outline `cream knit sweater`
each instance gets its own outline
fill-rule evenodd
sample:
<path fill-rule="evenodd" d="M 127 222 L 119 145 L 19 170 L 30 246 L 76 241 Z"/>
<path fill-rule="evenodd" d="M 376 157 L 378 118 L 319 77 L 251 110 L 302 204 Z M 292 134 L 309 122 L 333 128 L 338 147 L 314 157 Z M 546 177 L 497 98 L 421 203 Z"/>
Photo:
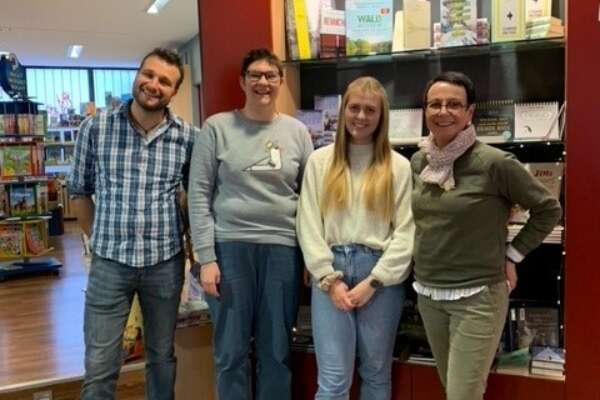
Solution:
<path fill-rule="evenodd" d="M 299 242 L 303 252 L 306 265 L 313 277 L 318 280 L 334 271 L 331 247 L 335 245 L 360 244 L 383 251 L 382 255 L 371 274 L 385 285 L 397 284 L 405 280 L 409 274 L 413 246 L 414 224 L 411 209 L 411 180 L 410 163 L 398 153 L 392 151 L 393 184 L 395 208 L 391 224 L 383 223 L 378 215 L 366 209 L 362 194 L 363 176 L 373 157 L 373 144 L 367 145 L 350 145 L 349 156 L 351 165 L 349 177 L 351 197 L 348 209 L 342 210 L 331 210 L 324 216 L 321 212 L 319 204 L 323 194 L 325 177 L 333 159 L 333 145 L 326 146 L 312 153 L 306 166 L 297 213 L 297 233 Z"/>

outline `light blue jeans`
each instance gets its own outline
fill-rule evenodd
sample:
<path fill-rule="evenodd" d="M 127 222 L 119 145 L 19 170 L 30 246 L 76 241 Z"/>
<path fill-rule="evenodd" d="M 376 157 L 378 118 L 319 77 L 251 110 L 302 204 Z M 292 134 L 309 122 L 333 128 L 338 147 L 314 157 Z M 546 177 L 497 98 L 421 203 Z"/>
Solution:
<path fill-rule="evenodd" d="M 81 396 L 81 400 L 115 399 L 116 384 L 123 359 L 122 340 L 134 293 L 138 293 L 143 316 L 145 353 L 146 357 L 146 400 L 174 400 L 174 387 L 176 372 L 176 362 L 173 343 L 177 314 L 184 277 L 184 259 L 181 253 L 168 260 L 151 266 L 136 268 L 93 255 L 91 269 L 87 286 L 84 317 L 85 359 L 85 375 Z"/>
<path fill-rule="evenodd" d="M 217 242 L 215 249 L 221 275 L 219 287 L 220 297 L 207 296 L 213 323 L 213 333 L 214 355 L 217 378 L 217 392 L 220 400 L 291 400 L 291 371 L 290 348 L 293 326 L 297 315 L 302 272 L 300 248 L 281 245 L 238 242 Z M 249 358 L 253 338 L 256 358 L 256 376 L 255 395 L 252 397 L 252 382 Z"/>
<path fill-rule="evenodd" d="M 318 367 L 318 391 L 315 398 L 319 400 L 337 400 L 348 399 L 353 376 L 355 357 L 359 358 L 358 369 L 361 380 L 360 399 L 365 400 L 387 400 L 391 398 L 391 369 L 394 344 L 398 325 L 401 315 L 405 293 L 403 284 L 379 288 L 369 302 L 361 308 L 346 312 L 337 309 L 330 299 L 329 295 L 313 284 L 312 291 L 312 321 L 315 349 Z M 344 281 L 351 288 L 370 275 L 371 271 L 381 256 L 381 252 L 361 245 L 333 246 L 334 260 L 334 269 L 344 272 Z"/>

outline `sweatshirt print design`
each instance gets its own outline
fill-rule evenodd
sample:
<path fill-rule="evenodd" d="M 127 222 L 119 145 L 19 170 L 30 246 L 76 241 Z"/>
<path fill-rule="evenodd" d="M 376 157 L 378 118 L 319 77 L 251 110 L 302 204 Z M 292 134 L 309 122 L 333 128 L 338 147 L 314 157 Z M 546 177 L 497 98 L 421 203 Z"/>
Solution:
<path fill-rule="evenodd" d="M 266 171 L 281 170 L 282 166 L 281 150 L 277 143 L 270 140 L 265 144 L 265 157 L 256 162 L 248 167 L 243 170 L 245 171 Z"/>

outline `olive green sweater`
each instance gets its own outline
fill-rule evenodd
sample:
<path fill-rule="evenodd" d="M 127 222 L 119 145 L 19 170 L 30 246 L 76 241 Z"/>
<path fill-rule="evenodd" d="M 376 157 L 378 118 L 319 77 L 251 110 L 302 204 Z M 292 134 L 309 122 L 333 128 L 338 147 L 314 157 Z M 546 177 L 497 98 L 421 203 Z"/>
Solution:
<path fill-rule="evenodd" d="M 418 175 L 428 163 L 421 151 L 412 156 L 413 184 L 412 206 L 416 227 L 414 254 L 414 268 L 416 280 L 426 286 L 444 288 L 462 288 L 495 283 L 505 279 L 504 271 L 507 233 L 507 225 L 512 205 L 517 204 L 530 211 L 530 219 L 510 244 L 524 256 L 538 246 L 557 223 L 561 214 L 560 203 L 510 154 L 477 141 L 473 146 L 454 162 L 455 189 L 446 192 L 437 185 L 423 182 Z"/>

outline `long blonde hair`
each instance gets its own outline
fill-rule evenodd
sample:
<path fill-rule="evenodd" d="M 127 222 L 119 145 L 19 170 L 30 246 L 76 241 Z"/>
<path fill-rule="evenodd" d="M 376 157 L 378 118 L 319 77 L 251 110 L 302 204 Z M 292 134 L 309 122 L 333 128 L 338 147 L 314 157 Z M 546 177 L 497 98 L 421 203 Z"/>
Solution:
<path fill-rule="evenodd" d="M 389 116 L 389 104 L 385 90 L 377 79 L 370 77 L 361 77 L 350 83 L 343 97 L 341 106 L 339 111 L 338 124 L 334 146 L 334 157 L 324 182 L 323 195 L 320 206 L 323 215 L 334 209 L 343 209 L 348 207 L 349 199 L 348 177 L 350 165 L 350 161 L 348 156 L 350 139 L 349 134 L 346 129 L 345 112 L 350 96 L 357 93 L 376 95 L 381 101 L 381 114 L 379 123 L 374 133 L 374 148 L 373 161 L 365 173 L 362 191 L 367 209 L 376 213 L 385 222 L 390 222 L 394 208 L 393 177 L 392 170 L 391 147 L 388 136 Z"/>

